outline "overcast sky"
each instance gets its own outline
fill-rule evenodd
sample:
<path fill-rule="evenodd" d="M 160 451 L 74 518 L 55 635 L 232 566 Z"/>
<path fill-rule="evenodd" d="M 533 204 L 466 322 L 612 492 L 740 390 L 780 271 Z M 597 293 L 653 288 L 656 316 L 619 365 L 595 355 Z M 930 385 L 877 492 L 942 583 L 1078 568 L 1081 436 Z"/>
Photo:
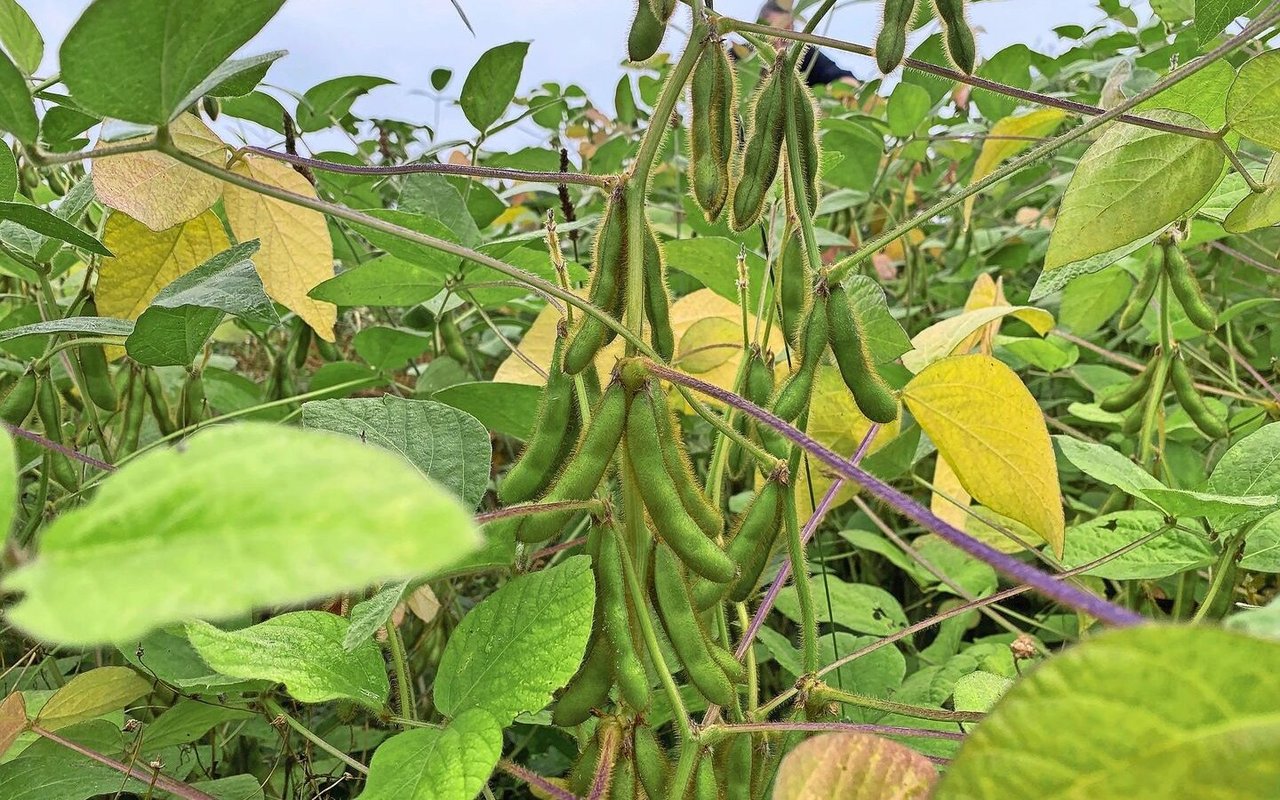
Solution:
<path fill-rule="evenodd" d="M 548 81 L 580 84 L 598 105 L 609 110 L 620 71 L 632 6 L 627 0 L 460 0 L 476 32 L 472 36 L 447 0 L 291 0 L 244 52 L 249 54 L 284 48 L 290 53 L 272 67 L 266 83 L 300 92 L 324 80 L 355 73 L 390 78 L 398 85 L 379 88 L 357 102 L 356 113 L 430 124 L 440 117 L 439 139 L 466 137 L 472 133 L 461 113 L 448 100 L 437 109 L 436 101 L 423 94 L 432 70 L 440 66 L 455 69 L 455 78 L 444 94 L 455 98 L 466 72 L 484 50 L 512 40 L 532 42 L 521 81 L 522 91 Z M 987 56 L 1016 41 L 1043 48 L 1055 47 L 1054 27 L 1070 23 L 1091 27 L 1105 19 L 1094 0 L 990 0 L 969 5 L 981 52 Z M 47 38 L 46 72 L 55 68 L 57 45 L 86 4 L 80 0 L 20 0 Z M 834 11 L 824 32 L 839 38 L 870 44 L 878 27 L 880 2 L 846 0 Z M 716 0 L 720 13 L 754 19 L 760 0 Z M 833 53 L 838 61 L 862 78 L 875 75 L 873 62 L 850 54 Z M 540 132 L 531 122 L 502 142 L 507 148 L 539 144 Z M 286 109 L 296 105 L 285 99 Z M 668 44 L 680 41 L 671 35 Z"/>

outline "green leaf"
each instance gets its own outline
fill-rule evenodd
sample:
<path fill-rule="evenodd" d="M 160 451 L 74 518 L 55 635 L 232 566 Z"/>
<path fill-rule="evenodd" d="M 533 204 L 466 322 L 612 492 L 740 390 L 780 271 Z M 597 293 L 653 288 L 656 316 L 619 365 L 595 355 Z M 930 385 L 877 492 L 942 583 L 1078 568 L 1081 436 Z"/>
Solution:
<path fill-rule="evenodd" d="M 213 691 L 218 692 L 247 691 L 263 688 L 263 683 L 248 681 L 220 674 L 210 668 L 192 647 L 180 625 L 156 630 L 137 641 L 120 647 L 120 653 L 132 664 L 140 670 L 178 688 L 187 689 L 197 692 Z"/>
<path fill-rule="evenodd" d="M 358 355 L 374 368 L 382 370 L 394 370 L 404 368 L 406 364 L 415 360 L 433 347 L 434 341 L 433 337 L 426 333 L 410 329 L 376 326 L 361 330 L 352 338 L 352 345 Z"/>
<path fill-rule="evenodd" d="M 55 730 L 89 720 L 112 711 L 124 710 L 130 703 L 151 692 L 151 683 L 132 669 L 125 667 L 100 667 L 77 675 L 56 691 L 40 711 L 35 722 L 46 730 Z"/>
<path fill-rule="evenodd" d="M 1276 512 L 1264 518 L 1249 531 L 1243 555 L 1239 563 L 1240 568 L 1259 572 L 1280 573 L 1280 512 Z"/>
<path fill-rule="evenodd" d="M 41 738 L 33 743 L 12 760 L 0 765 L 0 796 L 8 800 L 85 800 L 102 795 L 108 796 L 126 790 L 147 791 L 143 782 L 131 782 L 114 769 L 83 756 L 51 740 Z M 105 720 L 95 720 L 59 731 L 60 736 L 99 752 L 119 753 L 122 743 L 119 726 Z"/>
<path fill-rule="evenodd" d="M 472 708 L 485 709 L 504 725 L 521 713 L 539 712 L 550 702 L 552 693 L 565 685 L 582 660 L 590 633 L 595 599 L 595 584 L 588 556 L 575 556 L 554 567 L 517 577 L 472 609 L 455 629 L 440 660 L 434 690 L 435 706 L 446 716 L 455 717 Z"/>
<path fill-rule="evenodd" d="M 4 53 L 0 51 L 0 132 L 10 132 L 21 142 L 34 143 L 39 136 L 39 126 L 30 89 L 23 74 Z"/>
<path fill-rule="evenodd" d="M 379 746 L 370 764 L 365 789 L 357 800 L 469 800 L 481 792 L 501 756 L 503 743 L 502 726 L 494 716 L 483 709 L 473 708 L 465 711 L 440 729 L 431 728 L 412 730 L 397 734 Z"/>
<path fill-rule="evenodd" d="M 931 105 L 929 94 L 921 87 L 908 83 L 900 83 L 889 97 L 886 110 L 886 120 L 893 136 L 904 139 L 910 136 L 923 124 L 929 113 Z"/>
<path fill-rule="evenodd" d="M 260 781 L 256 776 L 248 774 L 243 774 L 207 781 L 197 781 L 190 784 L 191 788 L 201 791 L 211 796 L 216 800 L 263 800 L 265 795 Z"/>
<path fill-rule="evenodd" d="M 13 440 L 6 428 L 0 428 L 0 542 L 6 541 L 16 513 L 19 490 L 19 467 Z"/>
<path fill-rule="evenodd" d="M 193 5 L 182 0 L 96 0 L 80 17 L 65 37 L 59 55 L 63 80 L 79 105 L 95 114 L 143 124 L 165 125 L 172 121 L 190 102 L 219 81 L 205 83 L 226 60 L 259 32 L 283 5 L 284 0 L 210 0 Z"/>
<path fill-rule="evenodd" d="M 680 271 L 697 279 L 702 285 L 736 304 L 738 300 L 736 261 L 741 247 L 739 243 L 729 238 L 709 236 L 690 239 L 672 240 L 664 243 L 664 250 L 669 269 Z M 749 302 L 754 310 L 763 281 L 766 265 L 764 259 L 749 249 L 746 254 L 751 289 Z"/>
<path fill-rule="evenodd" d="M 44 236 L 50 237 L 98 255 L 109 257 L 113 255 L 101 242 L 60 217 L 35 206 L 18 202 L 0 202 L 0 220 L 7 220 Z"/>
<path fill-rule="evenodd" d="M 958 711 L 976 711 L 987 712 L 1013 684 L 1013 681 L 1006 677 L 982 670 L 964 676 L 957 680 L 953 689 L 953 706 Z"/>
<path fill-rule="evenodd" d="M 18 67 L 29 76 L 40 67 L 44 52 L 44 40 L 33 20 L 16 0 L 0 0 L 0 42 Z"/>
<path fill-rule="evenodd" d="M 1247 14 L 1258 4 L 1260 0 L 1195 0 L 1194 21 L 1200 45 L 1202 49 L 1236 19 Z"/>
<path fill-rule="evenodd" d="M 1188 213 L 1211 191 L 1220 177 L 1225 158 L 1214 142 L 1134 126 L 1120 125 L 1108 128 L 1081 158 L 1066 194 L 1052 234 L 1044 266 L 1046 273 L 1142 239 Z M 1157 110 L 1149 118 L 1204 129 L 1203 123 L 1186 113 Z"/>
<path fill-rule="evenodd" d="M 1243 194 L 1238 203 L 1223 220 L 1224 229 L 1233 233 L 1243 233 L 1262 228 L 1270 227 L 1280 222 L 1280 159 L 1273 155 L 1262 180 L 1264 191 L 1257 193 L 1247 190 Z"/>
<path fill-rule="evenodd" d="M 362 224 L 352 223 L 353 228 L 377 247 L 397 258 L 428 269 L 446 279 L 457 271 L 459 260 L 457 256 Z M 456 242 L 456 235 L 444 223 L 421 214 L 415 214 L 396 209 L 372 209 L 364 211 L 368 215 L 413 231 L 450 242 Z"/>
<path fill-rule="evenodd" d="M 980 65 L 977 71 L 978 76 L 1009 86 L 1025 89 L 1031 86 L 1031 52 L 1025 44 L 1014 44 L 999 51 Z M 1018 109 L 1018 101 L 1010 97 L 981 89 L 975 89 L 972 94 L 973 102 L 984 117 L 994 122 L 1010 116 Z"/>
<path fill-rule="evenodd" d="M 815 800 L 819 798 L 838 798 L 851 800 L 927 800 L 938 779 L 937 770 L 928 759 L 905 745 L 867 733 L 841 732 L 821 734 L 807 739 L 788 752 L 779 765 L 772 795 L 773 800 Z"/>
<path fill-rule="evenodd" d="M 883 646 L 842 666 L 825 678 L 828 685 L 845 688 L 860 694 L 889 699 L 902 684 L 906 671 L 906 661 L 901 651 L 896 646 Z M 804 675 L 802 655 L 783 635 L 764 625 L 759 632 L 760 639 L 781 668 L 792 678 L 798 679 Z M 835 631 L 821 637 L 818 643 L 819 664 L 826 665 L 877 641 L 876 637 L 855 635 L 844 631 Z M 846 705 L 843 710 L 844 719 L 856 722 L 873 722 L 883 716 L 883 712 Z"/>
<path fill-rule="evenodd" d="M 350 624 L 343 639 L 343 648 L 350 653 L 362 643 L 368 640 L 377 630 L 385 625 L 399 602 L 409 582 L 405 580 L 385 585 L 372 596 L 355 605 L 351 610 L 349 616 Z"/>
<path fill-rule="evenodd" d="M 1192 115 L 1204 125 L 1195 125 L 1213 130 L 1220 130 L 1226 123 L 1226 108 L 1227 96 L 1236 75 L 1231 63 L 1225 60 L 1219 60 L 1206 65 L 1194 74 L 1161 91 L 1135 108 L 1135 113 L 1146 114 L 1157 109 L 1166 109 Z"/>
<path fill-rule="evenodd" d="M 831 623 L 855 632 L 883 636 L 891 634 L 907 626 L 906 616 L 898 600 L 891 594 L 880 587 L 861 583 L 848 583 L 832 575 L 827 575 L 823 580 L 823 587 L 830 597 L 830 607 L 824 602 L 818 604 L 818 617 L 820 621 Z M 788 587 L 779 595 L 776 606 L 781 613 L 794 621 L 800 621 L 799 601 L 794 587 Z"/>
<path fill-rule="evenodd" d="M 8 148 L 0 148 L 0 201 L 9 201 L 13 199 L 17 191 L 19 180 L 17 165 L 12 151 Z"/>
<path fill-rule="evenodd" d="M 466 117 L 477 130 L 483 133 L 501 117 L 515 96 L 529 46 L 528 42 L 513 42 L 495 47 L 482 54 L 465 79 L 459 102 Z"/>
<path fill-rule="evenodd" d="M 217 725 L 232 721 L 246 720 L 255 716 L 251 710 L 238 708 L 191 699 L 182 699 L 145 727 L 143 746 L 150 752 L 169 747 L 193 743 L 204 736 Z"/>
<path fill-rule="evenodd" d="M 1273 495 L 1280 494 L 1280 423 L 1269 423 L 1234 443 L 1222 456 L 1214 468 L 1206 486 L 1208 492 L 1230 496 Z"/>
<path fill-rule="evenodd" d="M 179 277 L 161 290 L 137 320 L 133 332 L 126 341 L 126 350 L 135 361 L 148 366 L 189 365 L 203 351 L 205 343 L 226 314 L 268 326 L 279 325 L 279 317 L 250 258 L 258 249 L 258 240 L 252 240 L 234 246 Z"/>
<path fill-rule="evenodd" d="M 298 611 L 280 615 L 253 626 L 236 631 L 224 631 L 205 622 L 193 621 L 186 625 L 188 639 L 206 663 L 223 674 L 246 679 L 264 679 L 283 684 L 290 695 L 301 702 L 317 703 L 338 699 L 349 699 L 376 710 L 384 706 L 389 695 L 389 681 L 381 651 L 373 641 L 366 639 L 350 651 L 344 650 L 343 643 L 349 624 L 344 618 L 322 611 Z"/>
<path fill-rule="evenodd" d="M 459 243 L 471 247 L 481 241 L 481 234 L 461 192 L 443 175 L 422 173 L 407 176 L 402 186 L 397 208 L 407 212 L 425 216 L 440 222 L 456 236 Z"/>
<path fill-rule="evenodd" d="M 286 50 L 276 50 L 255 56 L 227 61 L 215 71 L 203 85 L 214 84 L 205 94 L 222 99 L 243 97 L 251 93 L 261 82 L 275 61 L 288 54 Z M 192 97 L 193 102 L 199 97 Z"/>
<path fill-rule="evenodd" d="M 1254 57 L 1240 67 L 1227 99 L 1227 120 L 1233 130 L 1252 140 L 1273 150 L 1280 149 L 1280 51 L 1271 50 Z"/>
<path fill-rule="evenodd" d="M 892 316 L 884 290 L 876 280 L 864 275 L 853 275 L 844 284 L 851 304 L 863 324 L 865 337 L 873 357 L 877 363 L 886 363 L 894 361 L 912 349 L 912 344 L 899 322 Z"/>
<path fill-rule="evenodd" d="M 354 101 L 374 88 L 392 83 L 390 79 L 368 76 L 344 76 L 325 81 L 306 91 L 299 103 L 297 113 L 297 123 L 302 132 L 318 131 L 340 122 L 349 112 Z"/>
<path fill-rule="evenodd" d="M 55 334 L 59 333 L 82 334 L 96 336 L 128 336 L 134 329 L 134 323 L 130 320 L 123 320 L 106 317 L 71 317 L 24 325 L 7 329 L 0 332 L 0 342 L 8 341 L 28 336 Z"/>
<path fill-rule="evenodd" d="M 479 420 L 449 405 L 427 400 L 414 400 L 385 395 L 379 398 L 360 398 L 306 402 L 302 408 L 302 425 L 355 437 L 368 444 L 397 453 L 427 476 L 450 490 L 469 508 L 476 508 L 488 488 L 492 450 L 489 434 Z"/>
<path fill-rule="evenodd" d="M 435 297 L 444 287 L 446 277 L 439 272 L 390 255 L 383 255 L 353 269 L 348 270 L 316 286 L 308 295 L 313 298 L 345 306 L 412 306 Z"/>
<path fill-rule="evenodd" d="M 1102 633 L 1052 659 L 1018 682 L 964 743 L 935 794 L 936 800 L 965 800 L 996 797 L 1079 798 L 1267 796 L 1275 792 L 1280 751 L 1280 644 L 1208 627 L 1146 626 Z"/>
<path fill-rule="evenodd" d="M 224 98 L 221 103 L 223 115 L 247 120 L 278 133 L 283 133 L 283 116 L 286 111 L 277 99 L 260 91 L 254 91 L 242 97 Z"/>
<path fill-rule="evenodd" d="M 411 577 L 445 567 L 483 543 L 467 509 L 400 458 L 341 436 L 248 422 L 206 430 L 186 440 L 182 448 L 149 452 L 104 479 L 91 501 L 57 518 L 44 529 L 38 556 L 5 578 L 5 589 L 27 593 L 8 613 L 10 621 L 41 639 L 83 645 L 132 640 L 161 625 L 193 617 L 223 619 L 269 604 L 287 604 L 362 588 L 377 581 Z M 148 576 L 147 581 L 119 581 L 112 577 L 123 573 Z M 423 520 L 431 520 L 432 536 L 422 536 Z"/>
<path fill-rule="evenodd" d="M 1224 627 L 1261 638 L 1280 639 L 1280 600 L 1274 599 L 1270 603 L 1260 608 L 1250 609 L 1233 615 L 1224 620 Z"/>
<path fill-rule="evenodd" d="M 542 387 L 519 384 L 481 381 L 457 384 L 433 393 L 433 399 L 467 412 L 479 420 L 488 430 L 526 441 L 531 435 L 542 393 Z"/>
<path fill-rule="evenodd" d="M 1123 553 L 1089 570 L 1085 574 L 1112 580 L 1154 580 L 1205 566 L 1212 562 L 1216 555 L 1203 538 L 1182 530 L 1168 529 L 1147 543 Z M 1122 550 L 1135 542 L 1168 526 L 1164 514 L 1153 511 L 1121 511 L 1102 516 L 1090 521 L 1072 526 L 1068 529 L 1062 564 L 1067 567 L 1076 568 Z"/>

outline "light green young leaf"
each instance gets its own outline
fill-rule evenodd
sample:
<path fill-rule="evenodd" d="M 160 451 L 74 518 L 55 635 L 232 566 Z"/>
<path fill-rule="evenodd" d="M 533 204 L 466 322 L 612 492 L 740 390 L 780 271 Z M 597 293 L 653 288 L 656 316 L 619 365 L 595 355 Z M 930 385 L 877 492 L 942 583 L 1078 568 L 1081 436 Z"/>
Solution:
<path fill-rule="evenodd" d="M 489 434 L 482 424 L 470 414 L 442 403 L 424 400 L 411 400 L 385 395 L 379 398 L 357 398 L 337 400 L 311 401 L 302 406 L 302 425 L 356 437 L 367 443 L 399 454 L 426 475 L 449 489 L 470 508 L 477 507 L 488 486 L 492 448 Z"/>
<path fill-rule="evenodd" d="M 32 143 L 38 138 L 39 126 L 30 89 L 23 74 L 4 53 L 0 50 L 0 132 L 10 132 L 21 142 Z"/>
<path fill-rule="evenodd" d="M 1154 580 L 1205 566 L 1213 561 L 1216 554 L 1203 538 L 1185 531 L 1169 529 L 1150 541 L 1089 570 L 1085 574 L 1112 580 Z M 1068 531 L 1062 563 L 1065 567 L 1076 568 L 1110 555 L 1167 526 L 1165 514 L 1153 511 L 1132 510 L 1115 512 L 1071 527 Z"/>
<path fill-rule="evenodd" d="M 851 305 L 863 324 L 865 337 L 874 359 L 878 363 L 892 362 L 911 349 L 912 344 L 899 322 L 892 316 L 884 290 L 877 281 L 865 275 L 855 275 L 846 280 L 845 287 Z"/>
<path fill-rule="evenodd" d="M 27 75 L 31 75 L 39 68 L 44 52 L 44 40 L 36 25 L 28 14 L 16 0 L 0 0 L 0 42 L 18 67 Z"/>
<path fill-rule="evenodd" d="M 318 131 L 339 122 L 346 116 L 355 100 L 376 87 L 392 83 L 390 79 L 368 76 L 343 76 L 323 82 L 306 91 L 298 104 L 297 123 L 302 132 Z"/>
<path fill-rule="evenodd" d="M 367 638 L 349 652 L 342 646 L 350 623 L 346 619 L 322 611 L 299 611 L 284 614 L 253 626 L 235 631 L 224 631 L 205 622 L 194 621 L 187 624 L 186 629 L 190 642 L 207 664 L 223 674 L 246 679 L 263 679 L 284 684 L 290 695 L 301 702 L 316 703 L 337 699 L 349 699 L 376 710 L 381 709 L 389 695 L 389 683 L 384 660 L 377 645 Z"/>
<path fill-rule="evenodd" d="M 159 626 L 192 617 L 223 619 L 269 604 L 287 604 L 361 588 L 378 581 L 412 577 L 443 568 L 483 544 L 467 508 L 400 458 L 342 436 L 249 422 L 214 428 L 193 436 L 180 448 L 149 452 L 106 478 L 91 501 L 59 517 L 44 530 L 38 557 L 6 577 L 5 589 L 26 593 L 9 611 L 10 621 L 42 639 L 84 645 L 132 640 Z M 423 520 L 431 520 L 432 536 L 422 535 Z M 138 581 L 119 581 L 119 574 L 138 576 Z"/>
<path fill-rule="evenodd" d="M 403 732 L 383 742 L 374 753 L 365 789 L 357 800 L 469 800 L 477 795 L 484 786 L 501 756 L 503 741 L 501 724 L 488 711 L 472 707 L 440 729 L 420 729 Z"/>
<path fill-rule="evenodd" d="M 893 595 L 877 586 L 859 583 L 848 583 L 832 575 L 827 575 L 824 585 L 831 597 L 830 612 L 825 603 L 820 604 L 818 611 L 819 620 L 831 623 L 855 632 L 881 636 L 892 634 L 907 626 L 906 616 L 899 602 Z M 776 606 L 778 610 L 792 620 L 800 621 L 799 601 L 794 588 L 788 587 L 779 595 Z"/>
<path fill-rule="evenodd" d="M 453 633 L 440 660 L 434 691 L 436 707 L 447 716 L 458 716 L 470 708 L 486 709 L 504 726 L 522 712 L 539 712 L 549 703 L 553 692 L 564 686 L 581 662 L 590 632 L 595 598 L 595 583 L 587 556 L 575 556 L 555 567 L 517 577 L 470 611 Z"/>
<path fill-rule="evenodd" d="M 259 32 L 283 4 L 284 0 L 208 0 L 194 5 L 183 0 L 96 0 L 80 17 L 65 37 L 59 56 L 63 80 L 80 106 L 98 115 L 144 124 L 166 125 L 191 102 L 190 96 L 237 50 Z"/>
<path fill-rule="evenodd" d="M 1162 91 L 1136 107 L 1134 113 L 1146 114 L 1154 109 L 1167 109 L 1192 115 L 1210 130 L 1218 130 L 1226 124 L 1226 97 L 1235 78 L 1235 71 L 1229 61 L 1220 60 L 1205 66 L 1197 72 Z"/>
<path fill-rule="evenodd" d="M 953 689 L 953 706 L 958 711 L 976 711 L 987 712 L 1014 683 L 1009 678 L 982 670 L 964 676 L 957 680 Z"/>
<path fill-rule="evenodd" d="M 10 221 L 28 230 L 69 244 L 95 254 L 107 257 L 112 256 L 112 252 L 94 237 L 58 216 L 35 206 L 19 202 L 0 202 L 0 220 Z"/>
<path fill-rule="evenodd" d="M 346 306 L 412 306 L 435 297 L 444 288 L 445 276 L 440 272 L 388 254 L 375 258 L 356 268 L 350 269 L 316 286 L 309 294 L 311 298 Z"/>
<path fill-rule="evenodd" d="M 997 797 L 1057 798 L 1214 797 L 1266 796 L 1274 792 L 1280 772 L 1280 644 L 1209 627 L 1144 626 L 1102 633 L 1052 659 L 1019 681 L 965 741 L 935 794 L 936 800 L 976 800 Z"/>
<path fill-rule="evenodd" d="M 1227 98 L 1227 120 L 1232 129 L 1246 137 L 1273 150 L 1280 149 L 1280 51 L 1270 50 L 1254 57 L 1241 66 Z"/>
<path fill-rule="evenodd" d="M 1234 20 L 1249 13 L 1259 2 L 1259 0 L 1195 0 L 1194 21 L 1200 44 L 1202 48 L 1214 39 Z"/>
<path fill-rule="evenodd" d="M 56 691 L 40 710 L 35 723 L 47 730 L 55 730 L 89 720 L 100 715 L 126 708 L 130 703 L 152 692 L 151 683 L 132 669 L 125 667 L 100 667 L 77 675 Z"/>
<path fill-rule="evenodd" d="M 1081 158 L 1062 204 L 1045 259 L 1045 273 L 1117 248 L 1156 232 L 1194 208 L 1210 192 L 1220 177 L 1225 158 L 1214 142 L 1134 126 L 1118 125 L 1108 128 Z M 1151 112 L 1150 118 L 1190 127 L 1204 128 L 1204 124 L 1190 114 L 1159 110 Z"/>
<path fill-rule="evenodd" d="M 466 117 L 478 131 L 484 132 L 500 118 L 511 102 L 516 92 L 529 46 L 528 42 L 513 42 L 492 48 L 483 54 L 469 72 L 462 88 L 459 102 Z"/>
<path fill-rule="evenodd" d="M 0 201 L 9 201 L 13 199 L 16 193 L 19 182 L 18 168 L 12 151 L 7 148 L 0 148 Z"/>
<path fill-rule="evenodd" d="M 355 605 L 351 610 L 349 616 L 349 626 L 343 639 L 343 648 L 350 653 L 366 641 L 380 628 L 387 623 L 408 584 L 406 580 L 387 584 L 372 596 Z"/>
<path fill-rule="evenodd" d="M 1274 154 L 1262 179 L 1264 191 L 1257 193 L 1245 189 L 1237 205 L 1228 212 L 1222 224 L 1226 230 L 1233 233 L 1243 233 L 1262 228 L 1270 227 L 1280 223 L 1280 160 Z"/>

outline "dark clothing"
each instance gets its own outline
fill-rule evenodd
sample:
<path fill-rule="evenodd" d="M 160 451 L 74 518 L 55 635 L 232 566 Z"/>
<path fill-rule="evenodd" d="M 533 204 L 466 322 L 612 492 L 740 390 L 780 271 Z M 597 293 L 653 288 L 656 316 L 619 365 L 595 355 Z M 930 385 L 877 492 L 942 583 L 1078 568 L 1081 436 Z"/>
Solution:
<path fill-rule="evenodd" d="M 806 47 L 801 58 L 799 69 L 801 73 L 805 75 L 807 84 L 811 87 L 830 84 L 844 78 L 854 78 L 853 73 L 844 69 L 815 47 Z"/>

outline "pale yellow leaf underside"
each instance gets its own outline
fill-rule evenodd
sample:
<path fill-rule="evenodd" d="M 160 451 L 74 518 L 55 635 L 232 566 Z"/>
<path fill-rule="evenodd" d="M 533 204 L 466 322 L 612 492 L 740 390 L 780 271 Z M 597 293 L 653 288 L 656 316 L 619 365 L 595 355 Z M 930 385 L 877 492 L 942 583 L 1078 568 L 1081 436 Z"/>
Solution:
<path fill-rule="evenodd" d="M 308 294 L 315 286 L 334 276 L 332 245 L 324 216 L 318 212 L 266 196 L 255 191 L 227 184 L 224 194 L 225 215 L 238 241 L 260 240 L 260 248 L 253 260 L 268 295 L 298 315 L 323 339 L 333 341 L 337 306 L 310 298 Z M 235 173 L 295 194 L 315 198 L 315 191 L 308 181 L 286 164 L 260 159 L 244 159 L 232 167 Z"/>
<path fill-rule="evenodd" d="M 1049 108 L 1034 111 L 1018 116 L 1006 117 L 996 122 L 984 142 L 970 179 L 970 183 L 976 183 L 989 175 L 1004 161 L 1028 149 L 1036 143 L 1035 139 L 1047 136 L 1057 129 L 1066 116 L 1064 111 Z M 965 201 L 963 216 L 966 227 L 969 222 L 976 198 L 976 194 Z"/>
<path fill-rule="evenodd" d="M 1064 515 L 1053 448 L 1039 405 L 1015 373 L 1003 363 L 984 355 L 962 355 L 944 359 L 929 366 L 909 382 L 902 394 L 905 404 L 955 472 L 962 486 L 972 497 L 990 509 L 1027 525 L 1061 554 L 1065 532 Z"/>
<path fill-rule="evenodd" d="M 221 182 L 158 152 L 140 152 L 96 159 L 92 171 L 95 193 L 103 204 L 138 220 L 154 231 L 162 231 L 192 219 L 213 206 L 222 194 Z M 169 126 L 173 142 L 181 150 L 216 165 L 225 163 L 225 145 L 214 132 L 192 114 L 182 114 Z M 107 144 L 99 142 L 99 149 Z"/>
<path fill-rule="evenodd" d="M 1055 320 L 1049 312 L 1030 306 L 993 306 L 964 312 L 956 316 L 941 321 L 920 332 L 912 340 L 913 349 L 902 356 L 902 363 L 914 373 L 918 373 L 933 363 L 958 352 L 973 334 L 985 326 L 1006 316 L 1012 316 L 1024 322 L 1041 335 L 1046 335 L 1052 328 Z"/>

